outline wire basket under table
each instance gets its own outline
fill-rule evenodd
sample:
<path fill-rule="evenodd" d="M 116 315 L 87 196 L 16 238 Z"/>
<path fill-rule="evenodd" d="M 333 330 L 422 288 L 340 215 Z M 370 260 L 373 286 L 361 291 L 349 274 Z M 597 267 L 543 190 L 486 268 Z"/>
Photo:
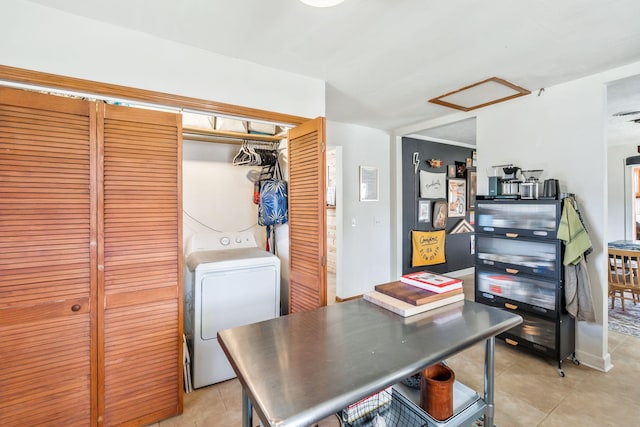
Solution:
<path fill-rule="evenodd" d="M 388 427 L 425 427 L 428 425 L 426 414 L 411 401 L 391 387 L 377 393 L 350 406 L 342 411 L 342 420 L 345 426 L 360 427 L 373 427 L 378 424 L 375 419 L 377 415 L 384 419 L 384 424 Z"/>

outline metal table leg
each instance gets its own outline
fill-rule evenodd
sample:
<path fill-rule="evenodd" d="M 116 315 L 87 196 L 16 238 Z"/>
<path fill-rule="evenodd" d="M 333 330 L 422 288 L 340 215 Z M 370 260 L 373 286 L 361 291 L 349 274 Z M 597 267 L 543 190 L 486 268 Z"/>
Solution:
<path fill-rule="evenodd" d="M 485 341 L 485 352 L 484 375 L 484 400 L 486 404 L 484 419 L 484 427 L 494 427 L 494 367 L 495 345 L 495 337 L 491 337 Z"/>
<path fill-rule="evenodd" d="M 252 421 L 253 413 L 252 404 L 244 388 L 242 390 L 242 409 L 243 413 L 242 420 L 242 427 L 251 427 L 253 420 Z"/>

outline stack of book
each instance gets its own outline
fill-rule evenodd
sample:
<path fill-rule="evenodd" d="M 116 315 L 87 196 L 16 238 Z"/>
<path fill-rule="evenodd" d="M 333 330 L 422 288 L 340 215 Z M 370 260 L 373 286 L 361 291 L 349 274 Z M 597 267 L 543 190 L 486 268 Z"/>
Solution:
<path fill-rule="evenodd" d="M 375 286 L 375 290 L 363 295 L 364 299 L 400 315 L 406 317 L 464 300 L 462 280 L 428 272 L 417 272 L 404 275 L 397 281 Z"/>

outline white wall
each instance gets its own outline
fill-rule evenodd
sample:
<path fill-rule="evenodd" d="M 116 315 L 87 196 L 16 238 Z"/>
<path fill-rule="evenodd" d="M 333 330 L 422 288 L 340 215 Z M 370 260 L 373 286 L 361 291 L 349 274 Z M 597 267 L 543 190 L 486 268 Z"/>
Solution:
<path fill-rule="evenodd" d="M 33 70 L 210 100 L 312 118 L 325 115 L 325 86 L 323 81 L 284 72 L 212 53 L 199 49 L 73 15 L 21 0 L 3 1 L 0 17 L 0 64 Z"/>
<path fill-rule="evenodd" d="M 264 247 L 265 239 L 264 227 L 257 226 L 257 207 L 252 200 L 254 190 L 252 181 L 247 178 L 249 171 L 261 169 L 255 166 L 233 166 L 231 162 L 239 149 L 238 144 L 215 144 L 203 142 L 183 141 L 183 208 L 184 240 L 194 233 L 213 231 L 229 232 L 246 230 L 253 232 L 259 245 Z"/>
<path fill-rule="evenodd" d="M 328 121 L 327 126 L 327 145 L 342 147 L 342 192 L 337 193 L 338 225 L 342 229 L 341 242 L 338 248 L 338 257 L 336 291 L 337 297 L 348 298 L 373 290 L 374 285 L 391 281 L 391 243 L 390 206 L 391 200 L 390 189 L 390 137 L 386 132 L 376 129 Z M 378 168 L 379 188 L 379 201 L 359 202 L 359 166 L 372 166 Z"/>

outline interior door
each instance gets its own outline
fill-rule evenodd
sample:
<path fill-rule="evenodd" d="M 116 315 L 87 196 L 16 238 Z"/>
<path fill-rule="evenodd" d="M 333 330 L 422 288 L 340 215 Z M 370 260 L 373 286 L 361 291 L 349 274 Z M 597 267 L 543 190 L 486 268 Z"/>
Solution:
<path fill-rule="evenodd" d="M 50 425 L 87 426 L 95 423 L 95 395 L 96 355 L 92 348 L 95 342 L 96 242 L 95 176 L 92 165 L 96 160 L 95 139 L 95 103 L 82 100 L 6 88 L 0 88 L 0 423 L 4 426 Z"/>
<path fill-rule="evenodd" d="M 293 313 L 310 310 L 327 304 L 326 268 L 326 236 L 325 131 L 325 117 L 319 117 L 290 130 L 288 141 L 288 164 L 289 168 L 288 199 L 289 204 L 288 213 L 290 254 L 289 312 Z"/>
<path fill-rule="evenodd" d="M 102 160 L 99 173 L 99 214 L 98 266 L 104 286 L 100 291 L 99 365 L 105 367 L 100 373 L 103 390 L 98 403 L 105 425 L 145 425 L 182 412 L 182 282 L 181 127 L 181 117 L 177 114 L 100 103 L 98 112 L 100 127 L 98 145 Z"/>

